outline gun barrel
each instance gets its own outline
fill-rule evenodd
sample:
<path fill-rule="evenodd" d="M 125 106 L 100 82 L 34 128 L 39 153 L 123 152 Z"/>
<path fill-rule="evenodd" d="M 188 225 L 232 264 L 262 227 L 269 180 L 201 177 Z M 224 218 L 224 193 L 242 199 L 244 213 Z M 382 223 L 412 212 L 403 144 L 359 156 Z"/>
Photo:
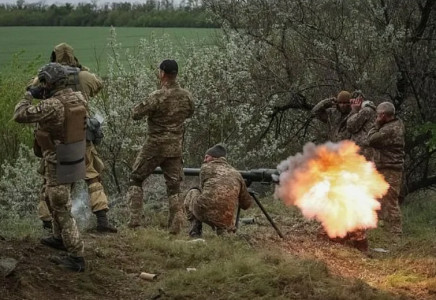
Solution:
<path fill-rule="evenodd" d="M 277 179 L 279 174 L 276 169 L 267 169 L 261 168 L 259 169 L 255 169 L 244 171 L 238 170 L 243 178 L 249 181 L 254 182 L 261 182 L 268 183 L 272 182 L 277 183 Z M 183 173 L 187 176 L 199 176 L 200 172 L 200 168 L 183 168 Z M 158 166 L 152 174 L 163 174 L 162 169 Z"/>

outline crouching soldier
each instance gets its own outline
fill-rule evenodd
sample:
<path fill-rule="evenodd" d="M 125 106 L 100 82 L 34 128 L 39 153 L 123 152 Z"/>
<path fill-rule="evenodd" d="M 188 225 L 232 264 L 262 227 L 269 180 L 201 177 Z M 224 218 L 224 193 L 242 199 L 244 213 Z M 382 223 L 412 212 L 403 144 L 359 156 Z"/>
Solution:
<path fill-rule="evenodd" d="M 202 233 L 202 222 L 208 224 L 219 235 L 225 232 L 234 232 L 235 228 L 234 224 L 235 218 L 235 212 L 238 205 L 243 209 L 248 209 L 252 204 L 253 200 L 247 189 L 245 182 L 240 173 L 227 162 L 226 157 L 226 150 L 222 145 L 218 144 L 206 151 L 203 164 L 200 173 L 200 181 L 201 187 L 191 189 L 187 194 L 184 203 L 191 226 L 189 234 L 192 237 L 199 237 Z"/>
<path fill-rule="evenodd" d="M 80 237 L 76 222 L 71 213 L 71 184 L 85 177 L 85 157 L 86 141 L 85 137 L 86 117 L 86 101 L 81 92 L 73 92 L 71 88 L 66 88 L 67 73 L 64 67 L 57 63 L 50 63 L 41 68 L 38 74 L 38 78 L 48 97 L 33 106 L 31 93 L 27 92 L 22 100 L 15 106 L 14 121 L 21 123 L 37 123 L 36 138 L 41 148 L 44 166 L 45 192 L 48 197 L 53 219 L 53 235 L 47 238 L 42 238 L 41 243 L 54 248 L 68 251 L 68 256 L 52 257 L 50 260 L 66 268 L 74 271 L 83 272 L 85 268 L 85 262 L 83 257 L 84 245 Z"/>

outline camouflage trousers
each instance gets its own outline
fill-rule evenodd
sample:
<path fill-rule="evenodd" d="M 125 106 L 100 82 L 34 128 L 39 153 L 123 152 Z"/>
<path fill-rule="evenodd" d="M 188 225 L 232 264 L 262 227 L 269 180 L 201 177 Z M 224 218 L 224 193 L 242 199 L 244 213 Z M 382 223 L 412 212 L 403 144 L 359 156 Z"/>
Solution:
<path fill-rule="evenodd" d="M 169 212 L 168 225 L 170 233 L 179 233 L 183 224 L 185 219 L 182 200 L 180 196 L 180 184 L 182 180 L 182 161 L 181 157 L 168 157 L 148 156 L 142 150 L 138 155 L 134 164 L 130 179 L 130 186 L 128 190 L 126 198 L 130 209 L 130 214 L 129 227 L 136 227 L 141 225 L 141 221 L 144 217 L 143 204 L 143 192 L 142 185 L 145 179 L 147 179 L 157 167 L 161 167 L 165 180 L 169 204 Z"/>
<path fill-rule="evenodd" d="M 72 202 L 71 201 L 71 184 L 59 184 L 55 185 L 47 179 L 47 184 L 45 188 L 52 214 L 53 233 L 54 237 L 62 240 L 69 253 L 75 256 L 83 256 L 84 248 L 84 244 L 80 237 L 79 231 L 77 227 L 76 222 L 71 213 Z M 48 168 L 46 168 L 46 176 L 50 178 L 56 175 L 56 169 L 55 165 L 49 163 Z"/>
<path fill-rule="evenodd" d="M 389 169 L 382 169 L 378 171 L 384 176 L 384 177 L 389 186 L 387 193 L 380 199 L 381 206 L 381 210 L 379 212 L 379 219 L 383 220 L 385 227 L 390 233 L 397 234 L 402 234 L 402 217 L 398 199 L 400 192 L 402 181 L 402 171 L 395 170 Z"/>
<path fill-rule="evenodd" d="M 200 213 L 200 211 L 204 211 L 204 205 L 201 205 L 199 202 L 201 198 L 201 192 L 198 188 L 194 188 L 189 190 L 185 197 L 184 202 L 185 210 L 189 221 L 197 220 L 206 224 L 212 227 L 212 228 L 218 235 L 222 234 L 226 232 L 235 232 L 236 230 L 234 225 L 230 226 L 226 226 L 222 224 L 218 224 L 212 221 Z M 198 208 L 202 207 L 202 209 Z"/>
<path fill-rule="evenodd" d="M 101 210 L 108 210 L 108 200 L 103 187 L 100 181 L 100 172 L 104 169 L 104 165 L 97 152 L 92 142 L 87 142 L 86 152 L 85 156 L 86 162 L 86 176 L 85 180 L 88 186 L 89 201 L 93 212 Z M 39 201 L 37 209 L 38 217 L 43 221 L 51 221 L 52 219 L 49 205 L 48 197 L 45 190 L 45 184 L 43 184 L 40 192 Z M 39 173 L 44 174 L 44 167 Z"/>

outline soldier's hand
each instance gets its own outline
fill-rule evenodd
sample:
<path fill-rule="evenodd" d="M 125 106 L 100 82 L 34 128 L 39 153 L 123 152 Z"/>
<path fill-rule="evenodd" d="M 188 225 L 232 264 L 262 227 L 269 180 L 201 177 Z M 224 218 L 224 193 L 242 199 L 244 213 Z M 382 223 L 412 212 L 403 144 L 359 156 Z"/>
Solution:
<path fill-rule="evenodd" d="M 24 95 L 24 99 L 30 101 L 34 100 L 33 99 L 32 93 L 30 91 L 26 91 Z"/>
<path fill-rule="evenodd" d="M 354 111 L 359 111 L 361 107 L 363 100 L 361 97 L 357 97 L 359 98 L 350 99 L 351 109 Z"/>

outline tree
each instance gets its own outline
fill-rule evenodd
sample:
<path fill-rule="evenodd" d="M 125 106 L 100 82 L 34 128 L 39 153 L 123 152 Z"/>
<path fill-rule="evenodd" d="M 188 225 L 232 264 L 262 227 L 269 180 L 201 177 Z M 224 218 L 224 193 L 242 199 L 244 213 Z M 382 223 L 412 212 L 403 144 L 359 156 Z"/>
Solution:
<path fill-rule="evenodd" d="M 324 97 L 335 94 L 342 89 L 362 89 L 375 103 L 388 99 L 393 102 L 407 126 L 407 158 L 405 185 L 410 192 L 436 184 L 435 148 L 430 146 L 434 132 L 427 126 L 436 122 L 436 72 L 436 58 L 435 53 L 436 23 L 435 0 L 396 1 L 392 0 L 364 0 L 360 1 L 328 0 L 313 1 L 279 0 L 272 1 L 260 0 L 247 1 L 239 0 L 204 0 L 205 5 L 217 18 L 229 39 L 236 34 L 240 43 L 253 57 L 252 77 L 256 82 L 256 92 L 260 98 L 276 99 L 269 117 L 269 125 L 264 136 L 273 130 L 277 137 L 289 135 L 288 143 L 293 140 L 306 141 L 316 139 L 316 124 L 310 121 L 309 112 L 315 102 Z M 289 128 L 289 121 L 298 129 Z M 255 47 L 247 47 L 251 42 Z"/>

